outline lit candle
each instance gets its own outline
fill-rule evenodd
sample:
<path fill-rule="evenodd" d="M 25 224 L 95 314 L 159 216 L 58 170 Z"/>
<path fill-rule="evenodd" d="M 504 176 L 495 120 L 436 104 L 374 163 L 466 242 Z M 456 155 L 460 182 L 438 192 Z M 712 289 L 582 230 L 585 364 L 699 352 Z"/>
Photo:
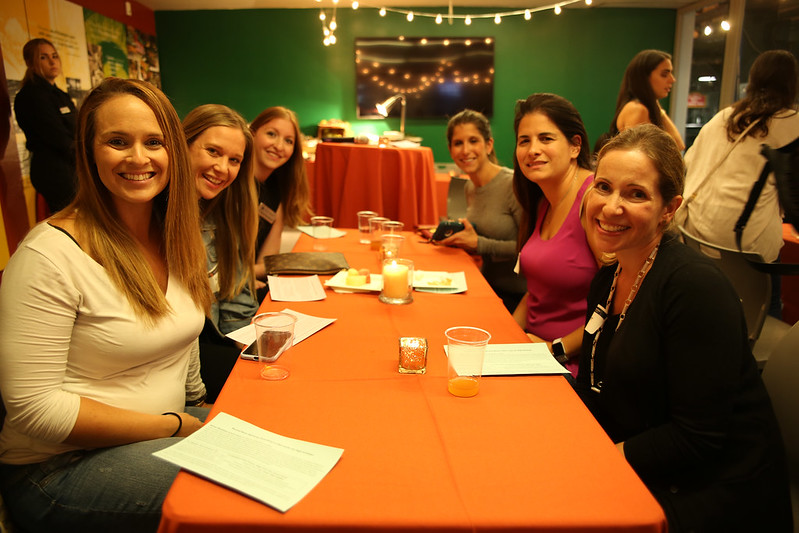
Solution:
<path fill-rule="evenodd" d="M 394 260 L 393 262 L 384 264 L 382 272 L 383 282 L 383 295 L 388 298 L 402 299 L 407 296 L 409 289 L 409 270 L 406 265 L 398 264 Z"/>

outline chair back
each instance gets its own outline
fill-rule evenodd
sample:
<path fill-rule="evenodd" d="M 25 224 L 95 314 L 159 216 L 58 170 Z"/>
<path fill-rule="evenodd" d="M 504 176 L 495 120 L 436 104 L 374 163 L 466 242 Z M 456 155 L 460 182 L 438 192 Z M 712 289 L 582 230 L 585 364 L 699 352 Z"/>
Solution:
<path fill-rule="evenodd" d="M 463 178 L 456 176 L 452 176 L 449 184 L 447 200 L 447 218 L 454 220 L 462 218 L 466 218 L 467 203 L 464 188 L 468 178 Z"/>
<path fill-rule="evenodd" d="M 799 322 L 797 322 L 776 346 L 770 355 L 762 374 L 762 378 L 770 397 L 774 411 L 778 420 L 784 443 L 788 462 L 788 467 L 791 483 L 791 495 L 795 527 L 795 531 L 799 531 L 799 408 L 799 340 Z"/>
<path fill-rule="evenodd" d="M 771 279 L 769 275 L 753 268 L 750 264 L 748 257 L 762 262 L 760 255 L 753 252 L 742 252 L 708 243 L 688 233 L 684 228 L 680 227 L 684 243 L 711 259 L 727 277 L 735 289 L 743 306 L 750 345 L 754 345 L 759 336 L 767 315 L 771 299 Z"/>

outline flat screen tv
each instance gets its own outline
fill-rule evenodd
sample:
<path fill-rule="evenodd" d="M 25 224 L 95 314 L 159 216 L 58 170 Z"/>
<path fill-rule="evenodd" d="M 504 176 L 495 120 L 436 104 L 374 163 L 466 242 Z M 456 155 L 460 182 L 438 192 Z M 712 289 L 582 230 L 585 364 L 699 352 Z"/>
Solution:
<path fill-rule="evenodd" d="M 466 108 L 477 110 L 490 117 L 493 113 L 494 44 L 493 38 L 477 37 L 424 38 L 418 37 L 355 38 L 357 118 L 380 118 L 376 105 L 395 95 L 402 94 L 406 99 L 406 118 L 434 118 L 449 117 Z M 399 116 L 401 106 L 397 104 L 390 110 L 390 116 Z"/>

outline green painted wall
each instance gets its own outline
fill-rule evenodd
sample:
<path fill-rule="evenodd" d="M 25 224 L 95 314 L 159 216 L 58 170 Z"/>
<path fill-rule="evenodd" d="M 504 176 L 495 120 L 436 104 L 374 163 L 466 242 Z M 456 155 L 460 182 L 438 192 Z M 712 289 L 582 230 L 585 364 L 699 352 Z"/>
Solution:
<path fill-rule="evenodd" d="M 672 52 L 676 17 L 675 10 L 594 8 L 564 9 L 562 15 L 539 11 L 529 22 L 520 16 L 505 18 L 499 26 L 490 19 L 476 19 L 469 28 L 460 21 L 436 25 L 432 18 L 418 17 L 409 24 L 402 15 L 388 13 L 383 19 L 374 8 L 338 9 L 337 44 L 324 47 L 318 10 L 281 10 L 158 11 L 156 21 L 163 86 L 181 116 L 202 103 L 222 103 L 235 108 L 251 121 L 265 106 L 283 105 L 297 111 L 304 134 L 315 135 L 317 123 L 323 119 L 339 118 L 350 122 L 356 133 L 399 129 L 399 119 L 377 120 L 357 120 L 355 108 L 354 38 L 376 36 L 471 36 L 495 38 L 494 134 L 498 156 L 504 165 L 512 165 L 513 145 L 513 110 L 515 101 L 535 92 L 553 92 L 570 99 L 582 114 L 591 142 L 606 130 L 613 114 L 619 84 L 627 63 L 637 51 L 650 47 Z M 407 120 L 406 134 L 423 137 L 423 144 L 433 148 L 436 162 L 450 162 L 445 136 L 446 120 Z"/>

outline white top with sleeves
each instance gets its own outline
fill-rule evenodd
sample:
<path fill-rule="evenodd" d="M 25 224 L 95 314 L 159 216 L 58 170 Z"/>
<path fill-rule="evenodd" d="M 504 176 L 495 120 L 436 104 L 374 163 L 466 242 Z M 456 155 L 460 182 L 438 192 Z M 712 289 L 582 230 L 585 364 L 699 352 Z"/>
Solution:
<path fill-rule="evenodd" d="M 761 144 L 767 144 L 773 148 L 782 147 L 799 137 L 799 114 L 794 110 L 784 110 L 775 114 L 768 122 L 769 134 L 764 137 L 747 135 L 730 153 L 713 175 L 708 177 L 695 198 L 688 206 L 688 221 L 684 222 L 686 211 L 683 206 L 678 210 L 677 221 L 685 226 L 689 233 L 713 244 L 736 250 L 734 227 L 744 208 L 752 188 L 767 161 L 760 153 Z M 743 233 L 742 246 L 744 250 L 758 252 L 767 262 L 775 261 L 783 244 L 782 233 L 782 218 L 773 173 L 767 180 Z M 700 131 L 695 141 L 685 155 L 687 169 L 684 198 L 689 198 L 732 144 L 727 137 L 726 124 L 733 108 L 726 108 L 714 116 Z"/>
<path fill-rule="evenodd" d="M 186 401 L 186 381 L 193 349 L 204 322 L 203 315 L 179 281 L 169 276 L 166 298 L 173 311 L 153 325 L 147 325 L 139 319 L 123 294 L 113 285 L 104 268 L 83 251 L 65 232 L 44 223 L 30 231 L 8 263 L 0 285 L 0 389 L 8 413 L 0 435 L 0 462 L 14 464 L 40 462 L 54 455 L 79 448 L 62 443 L 72 430 L 77 419 L 81 396 L 112 406 L 153 414 L 169 411 L 182 412 Z"/>

